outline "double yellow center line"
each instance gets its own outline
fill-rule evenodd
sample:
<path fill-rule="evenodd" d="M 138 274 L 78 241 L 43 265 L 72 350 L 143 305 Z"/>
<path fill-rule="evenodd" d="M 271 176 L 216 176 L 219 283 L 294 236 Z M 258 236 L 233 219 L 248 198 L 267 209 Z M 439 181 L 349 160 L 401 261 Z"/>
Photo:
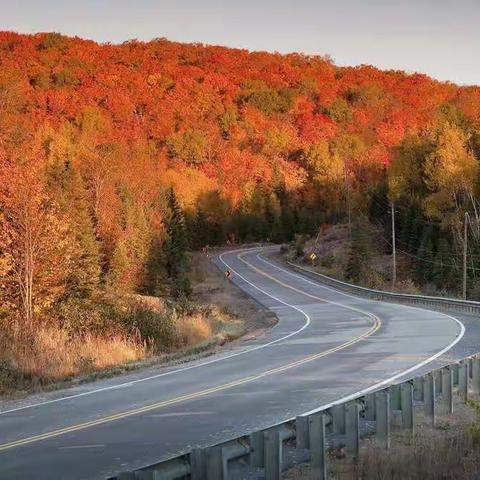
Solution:
<path fill-rule="evenodd" d="M 269 370 L 264 371 L 258 374 L 249 376 L 227 383 L 163 401 L 113 414 L 96 419 L 21 439 L 6 443 L 0 445 L 0 452 L 17 447 L 78 431 L 120 420 L 187 401 L 196 399 L 255 381 L 271 375 L 281 373 L 313 361 L 348 347 L 370 336 L 380 328 L 381 324 L 380 320 L 369 312 L 365 312 L 353 307 L 348 306 L 327 300 L 296 288 L 275 278 L 254 266 L 242 258 L 243 255 L 238 255 L 238 258 L 256 272 L 287 288 L 291 289 L 308 297 L 334 304 L 359 312 L 372 318 L 373 324 L 368 331 L 340 345 Z"/>

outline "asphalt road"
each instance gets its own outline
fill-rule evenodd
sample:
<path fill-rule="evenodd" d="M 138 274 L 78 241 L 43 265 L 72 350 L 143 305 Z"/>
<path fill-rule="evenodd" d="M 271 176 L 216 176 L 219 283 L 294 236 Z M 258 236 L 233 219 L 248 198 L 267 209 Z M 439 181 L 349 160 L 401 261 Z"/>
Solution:
<path fill-rule="evenodd" d="M 462 315 L 449 315 L 417 308 L 368 300 L 344 294 L 286 269 L 255 250 L 227 252 L 215 260 L 222 269 L 230 268 L 233 272 L 231 280 L 278 316 L 278 324 L 262 336 L 250 341 L 231 345 L 217 355 L 176 367 L 149 369 L 131 374 L 37 397 L 28 398 L 12 407 L 5 404 L 0 412 L 0 479 L 81 479 L 104 478 L 124 470 L 134 469 L 188 450 L 193 446 L 206 446 L 278 422 L 364 390 L 385 385 L 403 376 L 411 376 L 476 352 L 480 343 L 480 326 L 477 317 Z"/>

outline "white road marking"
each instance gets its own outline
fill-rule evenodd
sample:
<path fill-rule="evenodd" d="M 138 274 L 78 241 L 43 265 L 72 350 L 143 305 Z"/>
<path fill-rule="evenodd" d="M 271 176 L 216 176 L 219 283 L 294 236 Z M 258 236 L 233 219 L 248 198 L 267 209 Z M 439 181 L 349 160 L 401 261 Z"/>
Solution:
<path fill-rule="evenodd" d="M 344 397 L 328 404 L 323 405 L 303 414 L 304 415 L 309 415 L 329 408 L 333 405 L 349 401 L 376 390 L 391 383 L 397 379 L 407 375 L 424 366 L 441 356 L 449 350 L 461 340 L 465 333 L 465 329 L 464 325 L 461 321 L 454 317 L 445 313 L 436 311 L 434 312 L 445 316 L 455 321 L 460 328 L 460 331 L 452 342 L 435 354 L 427 358 L 421 362 L 405 370 L 395 372 L 391 377 L 384 380 L 364 389 Z M 259 253 L 255 256 L 265 263 L 292 276 L 300 279 L 308 283 L 358 300 L 362 300 L 362 297 L 352 295 L 344 293 L 324 285 L 311 281 L 304 277 L 291 272 L 264 259 Z M 417 310 L 424 311 L 426 310 L 418 307 L 408 306 Z"/>
<path fill-rule="evenodd" d="M 77 449 L 96 448 L 102 448 L 106 446 L 103 444 L 93 444 L 91 445 L 84 445 L 70 446 L 66 446 L 58 447 L 59 450 L 66 449 Z"/>
<path fill-rule="evenodd" d="M 262 349 L 275 344 L 291 337 L 301 332 L 310 325 L 310 317 L 297 307 L 289 304 L 261 289 L 246 279 L 223 260 L 223 255 L 231 252 L 226 252 L 218 257 L 222 263 L 244 281 L 262 293 L 284 305 L 292 308 L 303 314 L 306 318 L 306 322 L 297 330 L 290 332 L 286 335 L 273 341 L 250 348 L 228 355 L 216 358 L 200 363 L 184 367 L 139 379 L 80 393 L 23 406 L 0 411 L 0 415 L 3 415 L 32 408 L 39 407 L 91 395 L 103 392 L 117 389 L 152 380 L 166 376 L 190 370 L 226 360 L 241 355 Z M 236 253 L 251 250 L 249 249 L 239 249 Z"/>

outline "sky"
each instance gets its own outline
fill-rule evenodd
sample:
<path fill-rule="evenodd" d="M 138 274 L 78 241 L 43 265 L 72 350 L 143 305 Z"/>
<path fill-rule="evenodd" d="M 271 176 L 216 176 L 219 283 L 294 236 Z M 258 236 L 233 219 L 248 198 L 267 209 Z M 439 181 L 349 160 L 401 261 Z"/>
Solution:
<path fill-rule="evenodd" d="M 183 42 L 197 42 L 258 50 L 330 55 L 338 65 L 371 64 L 383 69 L 400 69 L 412 72 L 423 72 L 437 79 L 452 81 L 459 84 L 480 84 L 480 62 L 477 57 L 480 47 L 480 0 L 155 0 L 0 0 L 0 30 L 10 30 L 26 33 L 54 31 L 99 41 L 117 43 L 130 39 L 148 40 L 160 37 Z"/>

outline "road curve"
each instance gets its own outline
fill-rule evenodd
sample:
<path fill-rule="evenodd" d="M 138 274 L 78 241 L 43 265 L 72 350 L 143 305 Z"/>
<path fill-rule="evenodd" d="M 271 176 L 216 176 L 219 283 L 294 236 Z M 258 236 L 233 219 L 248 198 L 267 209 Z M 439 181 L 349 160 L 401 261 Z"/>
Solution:
<path fill-rule="evenodd" d="M 381 386 L 400 377 L 415 374 L 473 353 L 480 342 L 480 330 L 475 317 L 464 315 L 448 315 L 423 309 L 363 299 L 337 291 L 289 270 L 265 255 L 273 250 L 256 248 L 224 253 L 216 259 L 218 265 L 233 272 L 232 281 L 278 316 L 278 324 L 262 336 L 248 342 L 232 344 L 217 355 L 176 367 L 151 369 L 46 395 L 40 400 L 27 399 L 13 408 L 5 407 L 0 412 L 0 479 L 81 479 L 104 478 L 123 470 L 133 469 L 188 450 L 193 446 L 203 446 L 231 438 L 284 420 L 362 391 Z"/>

